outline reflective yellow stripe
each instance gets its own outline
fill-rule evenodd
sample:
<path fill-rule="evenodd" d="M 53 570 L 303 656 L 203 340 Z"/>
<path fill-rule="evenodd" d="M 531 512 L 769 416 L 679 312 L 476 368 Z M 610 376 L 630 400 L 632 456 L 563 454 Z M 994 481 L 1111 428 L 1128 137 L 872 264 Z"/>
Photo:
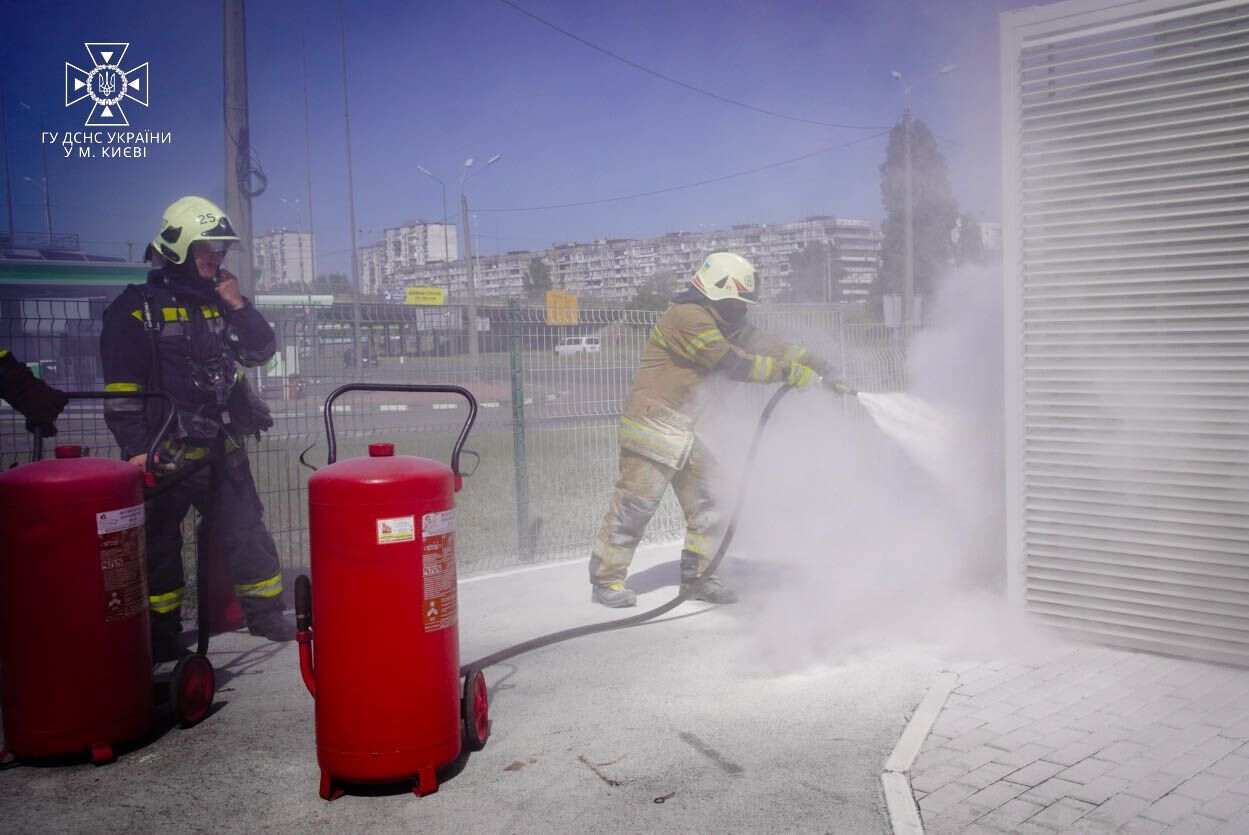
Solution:
<path fill-rule="evenodd" d="M 283 588 L 281 574 L 252 584 L 235 584 L 236 595 L 240 597 L 260 597 L 265 598 L 277 596 L 282 592 Z"/>
<path fill-rule="evenodd" d="M 690 533 L 687 533 L 684 544 L 684 549 L 700 555 L 705 555 L 709 553 L 711 541 L 709 537 Z"/>
<path fill-rule="evenodd" d="M 153 595 L 149 596 L 149 606 L 151 611 L 162 614 L 166 614 L 175 610 L 181 606 L 185 592 L 185 587 L 181 587 L 171 592 L 159 595 Z"/>
<path fill-rule="evenodd" d="M 0 349 L 0 360 L 11 353 L 8 349 Z"/>
<path fill-rule="evenodd" d="M 754 362 L 749 377 L 749 381 L 762 382 L 768 382 L 771 378 L 774 371 L 775 364 L 773 358 L 762 355 L 755 355 Z"/>
<path fill-rule="evenodd" d="M 141 322 L 142 322 L 144 318 L 142 310 L 133 310 L 131 313 L 132 316 Z"/>
<path fill-rule="evenodd" d="M 204 305 L 200 308 L 202 313 L 205 318 L 211 318 L 218 317 L 221 315 L 216 305 Z"/>
<path fill-rule="evenodd" d="M 179 307 L 166 307 L 161 309 L 165 322 L 176 321 L 188 321 L 188 316 L 185 308 Z"/>
<path fill-rule="evenodd" d="M 628 565 L 631 561 L 633 552 L 628 549 L 611 546 L 601 540 L 596 538 L 593 553 L 596 556 L 604 563 L 612 565 Z"/>
<path fill-rule="evenodd" d="M 783 360 L 787 362 L 799 362 L 808 352 L 804 349 L 796 345 L 789 345 L 784 353 Z"/>
<path fill-rule="evenodd" d="M 650 335 L 650 340 L 661 347 L 668 348 L 669 346 L 658 326 L 655 326 Z"/>
<path fill-rule="evenodd" d="M 718 328 L 703 332 L 695 336 L 691 341 L 691 345 L 698 349 L 700 349 L 724 339 L 723 335 Z"/>
<path fill-rule="evenodd" d="M 118 382 L 105 384 L 105 392 L 135 392 L 142 391 L 142 386 L 136 383 Z"/>

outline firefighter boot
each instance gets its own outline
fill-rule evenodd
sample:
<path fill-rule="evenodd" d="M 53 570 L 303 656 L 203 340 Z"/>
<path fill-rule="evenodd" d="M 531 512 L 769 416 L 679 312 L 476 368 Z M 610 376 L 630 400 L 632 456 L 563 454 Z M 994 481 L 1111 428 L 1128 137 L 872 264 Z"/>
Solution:
<path fill-rule="evenodd" d="M 632 590 L 625 588 L 622 583 L 613 583 L 604 585 L 594 585 L 591 600 L 611 608 L 631 607 L 636 605 L 636 594 Z"/>
<path fill-rule="evenodd" d="M 722 584 L 714 574 L 693 586 L 700 573 L 699 555 L 684 549 L 681 555 L 681 582 L 680 591 L 684 593 L 689 592 L 688 599 L 705 601 L 717 604 L 729 604 L 737 602 L 738 596 L 734 590 Z"/>
<path fill-rule="evenodd" d="M 258 605 L 259 601 L 245 600 L 242 603 L 250 634 L 263 637 L 273 642 L 288 642 L 296 639 L 296 627 L 293 619 L 284 613 L 279 599 L 274 600 L 268 605 Z"/>
<path fill-rule="evenodd" d="M 150 626 L 152 657 L 154 664 L 176 660 L 187 652 L 181 644 L 180 637 L 182 632 L 181 611 L 177 608 L 170 612 L 162 613 L 150 612 Z"/>

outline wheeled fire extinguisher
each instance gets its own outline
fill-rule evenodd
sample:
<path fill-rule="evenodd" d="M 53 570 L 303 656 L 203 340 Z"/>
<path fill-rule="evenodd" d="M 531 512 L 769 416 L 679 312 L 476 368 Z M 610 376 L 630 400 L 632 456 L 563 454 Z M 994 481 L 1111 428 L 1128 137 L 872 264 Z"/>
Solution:
<path fill-rule="evenodd" d="M 186 656 L 166 675 L 168 687 L 154 687 L 147 600 L 144 473 L 127 462 L 85 456 L 82 446 L 58 445 L 54 460 L 42 460 L 42 441 L 37 435 L 32 463 L 0 473 L 0 622 L 0 654 L 5 750 L 20 759 L 41 759 L 89 753 L 96 764 L 113 760 L 113 747 L 145 735 L 155 722 L 154 695 L 168 696 L 177 717 L 186 725 L 202 719 L 212 701 L 212 666 L 200 655 Z M 163 393 L 72 392 L 69 398 L 158 397 L 168 402 L 168 416 L 149 449 L 149 461 L 173 423 L 173 400 Z"/>
<path fill-rule="evenodd" d="M 308 478 L 312 579 L 301 575 L 296 581 L 296 615 L 302 677 L 315 702 L 315 721 L 321 797 L 331 800 L 343 794 L 342 784 L 414 781 L 413 791 L 421 796 L 437 791 L 436 769 L 457 759 L 464 744 L 473 751 L 483 747 L 489 732 L 485 679 L 479 670 L 468 670 L 460 687 L 454 499 L 463 482 L 458 460 L 476 416 L 477 404 L 469 390 L 449 385 L 350 384 L 337 388 L 324 402 L 329 464 Z M 453 449 L 450 468 L 440 462 L 396 453 L 392 444 L 370 444 L 368 457 L 337 462 L 332 402 L 347 391 L 443 392 L 459 395 L 468 401 L 468 416 Z"/>

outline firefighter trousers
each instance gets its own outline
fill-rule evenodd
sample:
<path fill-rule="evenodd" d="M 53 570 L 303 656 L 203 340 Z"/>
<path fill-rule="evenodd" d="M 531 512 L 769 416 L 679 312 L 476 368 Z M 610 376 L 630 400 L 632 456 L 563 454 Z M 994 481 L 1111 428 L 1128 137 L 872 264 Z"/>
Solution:
<path fill-rule="evenodd" d="M 149 577 L 149 606 L 155 621 L 177 620 L 185 591 L 182 555 L 183 546 L 182 523 L 192 505 L 201 513 L 210 538 L 227 561 L 238 597 L 249 622 L 258 615 L 282 608 L 282 584 L 280 564 L 275 544 L 263 521 L 263 509 L 244 449 L 237 449 L 225 455 L 214 476 L 209 467 L 205 467 L 148 502 L 146 528 Z"/>
<path fill-rule="evenodd" d="M 715 463 L 702 443 L 696 442 L 683 467 L 675 469 L 628 450 L 620 450 L 619 477 L 605 517 L 595 540 L 589 567 L 591 584 L 608 585 L 623 582 L 636 549 L 667 488 L 671 484 L 686 520 L 685 550 L 698 556 L 700 573 L 705 569 L 719 540 L 720 518 L 710 491 L 710 476 Z"/>

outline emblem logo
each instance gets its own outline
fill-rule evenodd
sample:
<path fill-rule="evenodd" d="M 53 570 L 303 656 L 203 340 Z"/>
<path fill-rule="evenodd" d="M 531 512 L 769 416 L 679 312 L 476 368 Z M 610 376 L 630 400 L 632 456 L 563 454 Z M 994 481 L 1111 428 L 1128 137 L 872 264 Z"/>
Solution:
<path fill-rule="evenodd" d="M 65 61 L 65 106 L 69 107 L 88 97 L 94 104 L 84 124 L 88 127 L 117 127 L 130 125 L 121 104 L 126 98 L 145 107 L 149 106 L 149 66 L 147 62 L 128 70 L 121 68 L 129 43 L 83 43 L 93 64 L 91 69 L 84 69 Z"/>

